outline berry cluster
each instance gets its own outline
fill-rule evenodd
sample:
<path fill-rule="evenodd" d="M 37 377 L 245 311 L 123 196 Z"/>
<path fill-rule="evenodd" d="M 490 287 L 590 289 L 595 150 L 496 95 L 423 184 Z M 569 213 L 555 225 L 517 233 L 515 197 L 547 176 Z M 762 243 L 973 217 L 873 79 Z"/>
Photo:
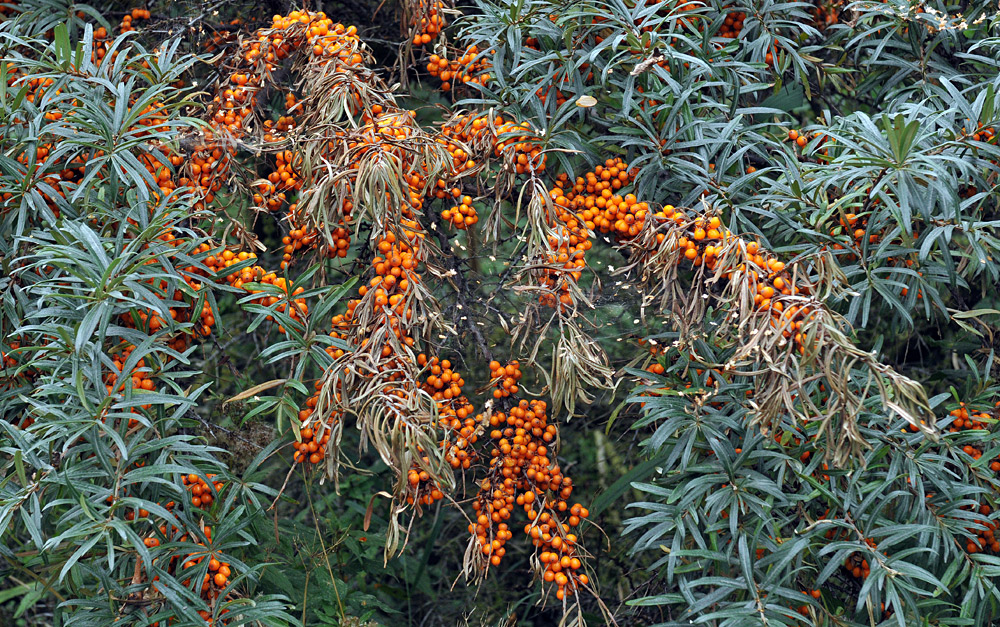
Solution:
<path fill-rule="evenodd" d="M 492 67 L 491 63 L 479 57 L 480 52 L 477 46 L 471 45 L 457 58 L 450 61 L 446 57 L 435 54 L 430 57 L 426 67 L 428 72 L 441 81 L 440 90 L 446 93 L 452 91 L 453 87 L 457 87 L 471 83 L 485 86 L 489 81 L 491 76 L 488 70 Z"/>
<path fill-rule="evenodd" d="M 474 407 L 462 392 L 465 381 L 459 373 L 453 369 L 450 360 L 443 360 L 420 353 L 417 357 L 417 364 L 427 370 L 428 374 L 422 388 L 435 400 L 438 417 L 438 423 L 442 433 L 439 444 L 444 453 L 444 459 L 454 469 L 469 469 L 478 456 L 472 447 L 478 440 L 480 431 L 479 416 L 474 416 Z M 411 504 L 430 505 L 444 497 L 444 493 L 426 470 L 431 461 L 425 450 L 420 450 L 422 466 L 415 463 L 408 473 L 408 483 L 407 502 Z"/>
<path fill-rule="evenodd" d="M 732 12 L 727 14 L 718 33 L 719 37 L 731 39 L 739 39 L 746 17 L 746 13 L 742 12 Z"/>
<path fill-rule="evenodd" d="M 505 366 L 496 361 L 491 361 L 489 365 L 491 381 L 495 383 L 495 388 L 492 396 L 496 399 L 506 398 L 513 394 L 518 394 L 519 390 L 518 383 L 522 377 L 522 373 L 518 361 L 514 360 Z"/>
<path fill-rule="evenodd" d="M 200 597 L 212 606 L 222 597 L 222 593 L 229 586 L 233 570 L 230 563 L 220 559 L 219 553 L 207 547 L 206 543 L 172 525 L 162 524 L 156 526 L 154 522 L 153 531 L 143 538 L 143 544 L 149 549 L 161 548 L 164 542 L 193 544 L 202 548 L 183 554 L 174 554 L 167 564 L 167 572 L 179 579 L 184 586 L 190 587 L 194 576 L 200 571 L 207 560 L 207 569 L 201 576 Z M 223 487 L 221 480 L 210 484 L 195 474 L 182 476 L 183 483 L 192 494 L 192 504 L 196 507 L 206 507 L 212 503 L 212 487 L 217 494 Z M 149 523 L 150 512 L 142 508 L 126 510 L 124 518 L 129 522 L 145 521 Z M 201 530 L 208 545 L 212 543 L 212 527 L 205 525 Z M 214 623 L 208 610 L 200 610 L 198 615 L 210 625 Z M 159 575 L 150 578 L 151 589 L 158 592 Z M 163 508 L 171 512 L 177 504 L 170 500 Z M 113 494 L 105 499 L 108 504 L 113 504 L 116 500 Z M 140 461 L 135 466 L 140 467 L 145 464 Z M 210 474 L 206 476 L 211 481 L 214 476 Z M 142 567 L 137 566 L 137 576 Z M 228 611 L 224 610 L 219 614 L 224 615 Z"/>
<path fill-rule="evenodd" d="M 547 290 L 538 297 L 543 305 L 565 309 L 573 304 L 572 287 L 580 281 L 585 263 L 585 254 L 592 246 L 590 232 L 614 233 L 617 237 L 634 237 L 639 231 L 648 210 L 648 204 L 638 202 L 633 194 L 623 197 L 614 193 L 633 180 L 626 165 L 620 159 L 610 159 L 584 176 L 577 178 L 572 184 L 565 173 L 558 175 L 554 186 L 549 192 L 549 197 L 555 208 L 554 233 L 550 235 L 543 268 L 539 273 L 539 284 Z"/>
<path fill-rule="evenodd" d="M 445 222 L 452 224 L 456 229 L 462 230 L 474 225 L 478 222 L 478 214 L 473 204 L 473 200 L 471 196 L 465 196 L 460 199 L 460 204 L 451 208 L 445 209 L 441 212 L 441 219 Z"/>
<path fill-rule="evenodd" d="M 326 420 L 319 419 L 316 415 L 322 382 L 318 380 L 314 383 L 315 391 L 306 401 L 305 406 L 297 413 L 298 425 L 298 438 L 293 444 L 294 451 L 293 458 L 295 463 L 307 462 L 313 465 L 319 464 L 324 458 L 326 453 L 326 448 L 331 436 L 331 431 L 339 419 L 339 414 L 332 411 Z M 328 346 L 327 351 L 332 350 Z"/>
<path fill-rule="evenodd" d="M 440 33 L 447 23 L 444 16 L 444 4 L 439 0 L 418 0 L 414 13 L 413 24 L 416 30 L 412 40 L 414 46 L 423 46 L 431 43 Z"/>
<path fill-rule="evenodd" d="M 182 577 L 185 571 L 194 571 L 204 560 L 208 559 L 208 571 L 203 576 L 201 591 L 203 597 L 213 599 L 218 596 L 219 592 L 227 586 L 232 570 L 229 562 L 220 562 L 209 551 L 189 554 L 185 559 L 178 575 Z M 204 543 L 185 534 L 178 541 L 183 542 L 193 540 L 195 544 L 204 546 Z M 210 543 L 212 539 L 212 527 L 205 526 L 204 532 L 206 538 Z M 190 585 L 190 579 L 181 582 L 186 586 Z"/>
<path fill-rule="evenodd" d="M 206 203 L 211 203 L 217 190 L 228 176 L 232 158 L 236 151 L 233 140 L 244 135 L 246 123 L 258 101 L 257 95 L 278 67 L 278 63 L 298 51 L 305 51 L 319 63 L 337 68 L 360 66 L 363 60 L 356 28 L 336 24 L 322 12 L 293 11 L 286 16 L 274 15 L 270 28 L 259 29 L 255 37 L 242 42 L 237 56 L 246 66 L 228 75 L 228 80 L 220 86 L 208 112 L 212 130 L 205 133 L 204 142 L 195 146 L 189 168 L 191 180 L 197 184 Z M 286 150 L 281 156 L 276 177 L 268 179 L 268 185 L 258 189 L 260 204 L 264 202 L 272 209 L 280 207 L 282 196 L 272 202 L 270 195 L 301 187 L 301 182 L 292 166 L 293 156 Z M 266 139 L 275 140 L 294 126 L 294 120 L 284 116 L 275 124 L 265 124 Z M 295 106 L 295 98 L 290 93 L 286 98 L 286 108 L 290 110 Z"/>
<path fill-rule="evenodd" d="M 829 150 L 828 143 L 833 143 L 836 141 L 821 131 L 814 131 L 812 134 L 812 140 L 814 143 L 814 153 L 819 156 L 809 159 L 805 151 L 810 141 L 809 134 L 800 129 L 793 129 L 788 132 L 787 138 L 789 142 L 794 142 L 801 152 L 800 157 L 803 160 L 810 160 L 820 162 L 820 157 L 829 157 Z"/>
<path fill-rule="evenodd" d="M 515 505 L 522 508 L 529 519 L 523 530 L 538 550 L 538 559 L 543 569 L 543 581 L 556 583 L 558 600 L 573 595 L 579 587 L 588 585 L 589 577 L 580 571 L 583 565 L 578 556 L 577 536 L 570 530 L 590 513 L 580 504 L 568 505 L 573 489 L 571 478 L 563 475 L 558 464 L 552 461 L 550 448 L 559 435 L 556 426 L 548 423 L 546 402 L 522 400 L 507 412 L 496 411 L 489 418 L 490 437 L 493 441 L 488 477 L 480 482 L 480 493 L 473 504 L 477 522 L 468 526 L 484 558 L 488 558 L 488 565 L 499 566 L 505 553 L 504 543 L 512 537 L 508 523 Z"/>
<path fill-rule="evenodd" d="M 213 503 L 215 496 L 219 494 L 225 485 L 222 481 L 214 481 L 215 474 L 210 474 L 206 475 L 207 481 L 194 473 L 182 476 L 182 482 L 191 493 L 191 503 L 196 507 L 206 509 Z"/>
<path fill-rule="evenodd" d="M 149 9 L 133 8 L 130 13 L 125 15 L 122 20 L 120 26 L 120 32 L 124 33 L 131 32 L 136 30 L 132 23 L 138 20 L 149 20 L 151 16 Z"/>
<path fill-rule="evenodd" d="M 819 600 L 822 595 L 821 591 L 817 589 L 811 590 L 802 590 L 803 594 L 810 597 L 815 600 Z M 803 605 L 798 608 L 799 613 L 804 616 L 809 616 L 809 605 Z"/>
<path fill-rule="evenodd" d="M 814 18 L 814 25 L 821 30 L 838 23 L 840 13 L 843 9 L 845 4 L 845 0 L 813 0 L 814 5 L 812 11 Z"/>
<path fill-rule="evenodd" d="M 857 579 L 866 579 L 870 574 L 870 566 L 868 560 L 859 552 L 853 552 L 845 560 L 844 567 L 850 575 Z M 873 550 L 877 550 L 877 546 L 873 539 L 866 538 L 865 542 Z"/>
<path fill-rule="evenodd" d="M 971 554 L 985 552 L 996 554 L 1000 553 L 1000 540 L 997 536 L 998 528 L 1000 525 L 996 520 L 989 520 L 984 523 L 983 528 L 968 528 L 967 530 L 972 537 L 967 538 L 965 546 L 966 551 Z M 983 516 L 990 517 L 994 510 L 987 504 L 984 503 L 978 506 L 979 513 Z"/>

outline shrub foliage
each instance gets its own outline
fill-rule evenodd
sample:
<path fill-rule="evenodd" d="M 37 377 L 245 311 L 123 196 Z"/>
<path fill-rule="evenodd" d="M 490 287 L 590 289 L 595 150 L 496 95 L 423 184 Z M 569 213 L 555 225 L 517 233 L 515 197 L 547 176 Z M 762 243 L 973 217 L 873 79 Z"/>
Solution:
<path fill-rule="evenodd" d="M 1000 8 L 993 2 L 701 0 L 474 0 L 397 0 L 393 3 L 103 3 L 27 0 L 0 7 L 0 624 L 71 626 L 142 625 L 989 625 L 1000 612 L 1000 397 L 994 351 L 1000 326 L 1000 145 Z"/>

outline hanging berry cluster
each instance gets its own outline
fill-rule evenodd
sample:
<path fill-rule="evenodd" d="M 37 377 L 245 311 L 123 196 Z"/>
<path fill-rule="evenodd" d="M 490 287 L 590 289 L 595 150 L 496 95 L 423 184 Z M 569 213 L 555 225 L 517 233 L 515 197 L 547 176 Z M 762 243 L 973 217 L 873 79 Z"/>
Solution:
<path fill-rule="evenodd" d="M 322 427 L 318 427 L 320 420 L 315 414 L 318 404 L 322 381 L 315 381 L 315 392 L 306 400 L 305 405 L 297 414 L 299 436 L 293 444 L 294 451 L 293 458 L 294 462 L 299 463 L 307 462 L 313 465 L 319 464 L 326 454 L 326 447 L 331 437 L 331 431 L 337 423 L 340 414 L 331 412 L 328 418 L 322 421 Z M 333 352 L 332 346 L 326 348 L 329 355 Z"/>
<path fill-rule="evenodd" d="M 480 51 L 476 45 L 470 45 L 458 57 L 449 61 L 446 57 L 435 54 L 430 57 L 426 68 L 430 74 L 441 81 L 440 90 L 446 93 L 451 92 L 454 88 L 470 84 L 476 84 L 484 86 L 490 81 L 491 76 L 488 71 L 492 66 L 490 62 L 480 57 Z"/>
<path fill-rule="evenodd" d="M 412 25 L 416 31 L 412 40 L 414 46 L 424 46 L 435 40 L 447 24 L 444 14 L 444 3 L 439 0 L 418 0 L 414 8 L 414 16 L 412 20 Z"/>
<path fill-rule="evenodd" d="M 588 576 L 581 571 L 583 564 L 578 555 L 577 537 L 572 531 L 590 512 L 578 503 L 571 506 L 567 503 L 573 492 L 572 479 L 563 475 L 550 450 L 559 435 L 556 426 L 548 423 L 546 402 L 538 400 L 521 400 L 507 412 L 495 411 L 489 418 L 488 427 L 493 446 L 487 477 L 480 482 L 480 491 L 473 504 L 477 522 L 468 526 L 484 559 L 483 567 L 499 566 L 506 551 L 504 545 L 512 536 L 508 522 L 516 506 L 522 508 L 529 520 L 522 529 L 537 549 L 537 557 L 543 569 L 543 581 L 556 584 L 556 597 L 561 600 L 574 594 L 589 582 Z"/>
<path fill-rule="evenodd" d="M 478 458 L 473 446 L 479 440 L 479 416 L 474 416 L 474 407 L 462 391 L 465 381 L 459 373 L 453 369 L 450 361 L 427 356 L 422 353 L 417 356 L 417 364 L 429 371 L 422 389 L 435 400 L 441 436 L 439 444 L 443 452 L 445 461 L 455 470 L 468 470 Z M 444 493 L 426 470 L 430 463 L 430 457 L 423 450 L 420 462 L 413 465 L 407 473 L 408 490 L 406 499 L 409 504 L 430 505 L 444 497 Z"/>
<path fill-rule="evenodd" d="M 229 74 L 227 81 L 220 86 L 209 108 L 209 119 L 213 129 L 205 133 L 204 142 L 196 145 L 190 159 L 190 177 L 200 191 L 205 203 L 211 203 L 216 192 L 228 177 L 232 158 L 236 153 L 235 141 L 244 136 L 255 106 L 258 92 L 265 86 L 265 77 L 271 77 L 278 68 L 278 63 L 298 51 L 307 51 L 316 61 L 335 72 L 338 68 L 361 66 L 363 58 L 356 28 L 336 24 L 322 12 L 293 11 L 286 16 L 275 15 L 269 29 L 258 29 L 256 36 L 241 42 L 238 53 L 242 68 Z M 258 188 L 259 204 L 266 202 L 269 208 L 277 209 L 281 203 L 270 199 L 269 195 L 301 187 L 301 180 L 294 176 L 293 155 L 286 151 L 281 154 L 276 177 Z M 273 140 L 294 127 L 294 120 L 284 115 L 277 123 L 265 124 L 266 133 Z M 295 105 L 294 95 L 286 96 L 286 108 L 290 111 Z"/>
<path fill-rule="evenodd" d="M 508 160 L 516 174 L 540 173 L 545 170 L 546 157 L 538 143 L 537 134 L 525 123 L 517 123 L 499 116 L 492 118 L 487 115 L 468 114 L 457 116 L 444 125 L 435 141 L 444 147 L 453 160 L 445 177 L 438 179 L 430 194 L 434 199 L 454 199 L 458 203 L 440 211 L 441 220 L 462 231 L 478 223 L 478 215 L 471 196 L 463 196 L 460 188 L 453 185 L 453 181 L 477 171 L 489 156 L 502 157 Z"/>
<path fill-rule="evenodd" d="M 543 268 L 539 273 L 539 284 L 546 289 L 539 297 L 541 304 L 565 310 L 573 304 L 573 288 L 579 281 L 586 266 L 585 254 L 592 246 L 590 235 L 594 231 L 613 234 L 617 237 L 634 237 L 639 231 L 648 211 L 648 204 L 638 202 L 633 194 L 622 196 L 616 193 L 633 180 L 624 161 L 615 158 L 597 166 L 594 171 L 579 177 L 571 184 L 568 175 L 562 173 L 556 178 L 555 185 L 549 192 L 549 197 L 555 208 L 556 215 L 549 223 L 555 230 L 548 238 L 548 246 L 543 259 Z"/>
<path fill-rule="evenodd" d="M 495 382 L 495 388 L 492 396 L 496 399 L 506 398 L 519 393 L 518 383 L 522 377 L 519 361 L 513 360 L 505 366 L 496 361 L 491 361 L 489 365 L 491 380 Z"/>
<path fill-rule="evenodd" d="M 120 33 L 131 32 L 136 30 L 132 23 L 138 20 L 149 20 L 151 16 L 149 9 L 133 8 L 130 13 L 126 14 L 123 18 L 120 25 Z"/>

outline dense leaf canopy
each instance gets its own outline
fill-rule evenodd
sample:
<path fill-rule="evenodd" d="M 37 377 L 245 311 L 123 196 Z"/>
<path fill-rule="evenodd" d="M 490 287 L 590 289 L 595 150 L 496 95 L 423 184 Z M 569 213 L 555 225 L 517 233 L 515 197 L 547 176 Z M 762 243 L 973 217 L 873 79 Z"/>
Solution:
<path fill-rule="evenodd" d="M 0 624 L 104 627 L 112 625 L 433 625 L 986 626 L 1000 616 L 1000 391 L 995 353 L 1000 327 L 1000 6 L 995 1 L 705 0 L 394 0 L 390 2 L 93 2 L 23 0 L 0 8 Z"/>

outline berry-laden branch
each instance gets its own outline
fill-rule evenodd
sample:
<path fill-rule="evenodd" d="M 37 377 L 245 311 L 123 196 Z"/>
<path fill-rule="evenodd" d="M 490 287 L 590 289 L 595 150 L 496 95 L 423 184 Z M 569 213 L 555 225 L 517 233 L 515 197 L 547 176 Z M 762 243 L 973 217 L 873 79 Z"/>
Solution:
<path fill-rule="evenodd" d="M 872 353 L 860 350 L 844 331 L 846 323 L 822 303 L 832 290 L 837 274 L 828 275 L 832 266 L 817 258 L 813 282 L 807 279 L 799 267 L 789 268 L 754 242 L 747 242 L 721 226 L 720 218 L 666 207 L 647 220 L 637 238 L 621 243 L 631 260 L 621 273 L 635 272 L 650 289 L 646 299 L 662 310 L 680 306 L 684 311 L 683 320 L 701 320 L 710 301 L 726 307 L 727 315 L 715 332 L 733 334 L 738 349 L 723 367 L 723 371 L 737 373 L 742 368 L 753 368 L 755 411 L 752 421 L 766 430 L 775 428 L 777 418 L 786 412 L 803 422 L 820 419 L 834 462 L 841 463 L 867 446 L 856 429 L 855 416 L 867 399 L 853 395 L 855 368 L 860 368 L 868 381 L 864 389 L 875 388 L 884 406 L 934 437 L 923 421 L 933 425 L 933 417 L 923 387 L 878 361 Z M 822 409 L 797 392 L 805 382 L 819 377 L 832 392 Z M 682 269 L 697 287 L 692 294 L 680 289 Z"/>

